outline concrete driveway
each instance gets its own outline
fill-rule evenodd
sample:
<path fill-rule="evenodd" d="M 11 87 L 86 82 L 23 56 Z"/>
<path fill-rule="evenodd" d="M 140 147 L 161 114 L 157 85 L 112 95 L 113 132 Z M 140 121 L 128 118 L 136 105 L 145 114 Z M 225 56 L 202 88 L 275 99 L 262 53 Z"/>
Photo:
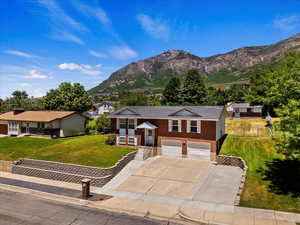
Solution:
<path fill-rule="evenodd" d="M 130 193 L 150 197 L 162 197 L 170 199 L 209 202 L 229 205 L 233 205 L 238 191 L 240 182 L 242 175 L 242 169 L 235 167 L 214 165 L 211 161 L 185 158 L 175 158 L 163 156 L 155 159 L 136 170 L 124 181 L 114 188 L 115 191 Z"/>

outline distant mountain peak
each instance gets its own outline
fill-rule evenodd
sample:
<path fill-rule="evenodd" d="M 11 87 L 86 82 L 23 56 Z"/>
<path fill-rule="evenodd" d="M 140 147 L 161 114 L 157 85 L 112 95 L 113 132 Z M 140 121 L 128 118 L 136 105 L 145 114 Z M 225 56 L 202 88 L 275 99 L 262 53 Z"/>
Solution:
<path fill-rule="evenodd" d="M 268 63 L 271 59 L 281 57 L 285 52 L 292 49 L 296 50 L 300 50 L 300 33 L 289 38 L 270 45 L 243 47 L 223 54 L 219 54 L 204 58 L 199 57 L 183 50 L 169 49 L 158 55 L 143 59 L 125 66 L 111 74 L 109 78 L 96 87 L 90 90 L 91 95 L 96 95 L 99 93 L 109 93 L 124 90 L 137 90 L 150 88 L 156 90 L 163 88 L 167 81 L 173 76 L 179 76 L 189 69 L 194 68 L 204 73 L 209 77 L 216 73 L 223 70 L 234 71 L 231 75 L 239 79 L 242 70 L 253 66 L 260 63 Z"/>

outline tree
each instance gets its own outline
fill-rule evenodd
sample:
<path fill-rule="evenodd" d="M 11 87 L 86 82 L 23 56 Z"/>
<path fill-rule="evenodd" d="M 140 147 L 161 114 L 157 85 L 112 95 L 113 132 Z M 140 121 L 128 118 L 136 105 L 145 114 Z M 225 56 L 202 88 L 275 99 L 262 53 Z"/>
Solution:
<path fill-rule="evenodd" d="M 286 104 L 288 99 L 297 99 L 299 94 L 297 92 L 298 87 L 299 83 L 297 82 L 300 78 L 300 52 L 295 51 L 291 51 L 286 53 L 282 59 L 278 61 L 275 61 L 267 65 L 261 65 L 256 67 L 254 71 L 252 71 L 250 77 L 251 87 L 251 91 L 246 98 L 249 102 L 262 104 L 265 106 L 266 110 L 272 113 L 274 112 L 276 108 L 280 108 Z"/>
<path fill-rule="evenodd" d="M 300 97 L 298 100 L 294 99 L 288 101 L 288 103 L 282 109 L 278 109 L 277 112 L 280 116 L 280 120 L 276 127 L 277 127 L 279 131 L 279 135 L 276 139 L 276 146 L 277 151 L 284 154 L 290 158 L 300 158 Z M 300 95 L 300 81 L 299 83 L 299 97 Z"/>
<path fill-rule="evenodd" d="M 119 95 L 119 105 L 117 108 L 125 106 L 145 106 L 149 105 L 149 99 L 147 95 L 146 95 L 142 92 L 120 92 Z"/>
<path fill-rule="evenodd" d="M 185 75 L 185 77 L 184 82 L 181 94 L 181 97 L 184 104 L 198 105 L 201 104 L 205 103 L 207 94 L 207 89 L 204 82 L 204 76 L 196 69 L 189 69 Z"/>
<path fill-rule="evenodd" d="M 43 98 L 43 105 L 45 109 L 49 110 L 70 111 L 74 111 L 83 112 L 89 110 L 92 106 L 92 101 L 91 97 L 85 90 L 83 86 L 78 83 L 73 84 L 65 82 L 66 83 L 61 83 L 57 89 L 51 89 Z"/>
<path fill-rule="evenodd" d="M 100 134 L 105 134 L 109 133 L 111 126 L 111 121 L 105 116 L 103 115 L 98 118 L 96 119 L 98 120 L 93 120 L 89 121 L 87 125 L 87 129 L 90 134 L 97 134 L 102 133 Z"/>
<path fill-rule="evenodd" d="M 226 100 L 226 102 L 243 102 L 245 101 L 245 97 L 247 93 L 247 89 L 240 85 L 234 84 L 230 86 L 229 89 L 225 90 Z"/>
<path fill-rule="evenodd" d="M 171 105 L 175 105 L 180 103 L 181 86 L 181 82 L 179 78 L 178 77 L 174 77 L 170 79 L 170 80 L 167 84 L 163 92 L 163 96 L 162 103 L 165 104 Z"/>

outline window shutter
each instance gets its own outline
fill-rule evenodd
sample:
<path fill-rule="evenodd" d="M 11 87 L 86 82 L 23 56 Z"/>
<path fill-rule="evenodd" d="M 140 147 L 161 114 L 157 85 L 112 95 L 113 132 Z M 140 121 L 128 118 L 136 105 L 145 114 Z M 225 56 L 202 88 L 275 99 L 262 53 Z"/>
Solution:
<path fill-rule="evenodd" d="M 186 123 L 187 129 L 187 133 L 190 133 L 190 127 L 191 123 L 190 125 L 191 121 L 189 120 L 187 120 Z"/>
<path fill-rule="evenodd" d="M 118 117 L 117 120 L 117 129 L 120 129 L 120 122 Z"/>
<path fill-rule="evenodd" d="M 172 132 L 172 120 L 168 120 L 168 131 L 171 132 Z"/>
<path fill-rule="evenodd" d="M 181 120 L 178 120 L 178 132 L 181 132 Z"/>
<path fill-rule="evenodd" d="M 198 120 L 197 123 L 197 133 L 201 133 L 201 120 Z"/>

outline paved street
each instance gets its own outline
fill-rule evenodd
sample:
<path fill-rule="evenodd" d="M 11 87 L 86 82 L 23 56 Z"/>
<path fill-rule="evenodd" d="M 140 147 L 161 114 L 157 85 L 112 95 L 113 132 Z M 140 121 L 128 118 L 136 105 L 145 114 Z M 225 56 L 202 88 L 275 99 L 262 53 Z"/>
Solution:
<path fill-rule="evenodd" d="M 30 195 L 27 195 L 10 191 L 0 190 L 0 225 L 136 225 L 176 225 L 171 223 L 152 220 L 139 217 L 130 216 L 125 214 L 121 214 L 80 206 L 76 206 L 64 203 L 60 203 L 52 201 L 39 199 Z"/>

